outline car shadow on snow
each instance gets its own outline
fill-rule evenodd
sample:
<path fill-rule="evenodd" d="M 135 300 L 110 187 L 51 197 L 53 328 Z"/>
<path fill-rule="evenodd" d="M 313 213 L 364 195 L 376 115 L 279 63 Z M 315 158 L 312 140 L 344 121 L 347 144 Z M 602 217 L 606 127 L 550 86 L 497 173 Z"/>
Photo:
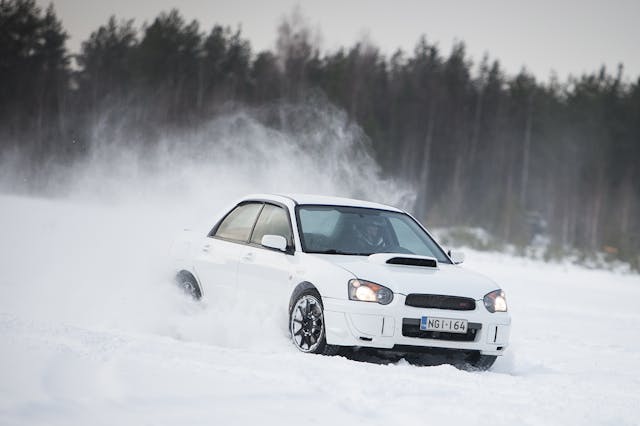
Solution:
<path fill-rule="evenodd" d="M 470 354 L 466 352 L 434 351 L 429 353 L 408 351 L 404 352 L 369 348 L 344 348 L 340 350 L 339 355 L 353 361 L 384 365 L 395 364 L 404 360 L 411 365 L 425 367 L 445 365 L 451 365 L 463 371 L 475 372 L 487 370 L 482 368 L 472 365 L 474 354 Z"/>

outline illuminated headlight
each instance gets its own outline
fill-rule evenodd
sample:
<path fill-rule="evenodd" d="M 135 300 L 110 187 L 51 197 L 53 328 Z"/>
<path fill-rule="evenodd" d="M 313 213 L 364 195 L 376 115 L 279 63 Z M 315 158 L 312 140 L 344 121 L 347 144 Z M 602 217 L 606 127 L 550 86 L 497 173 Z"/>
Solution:
<path fill-rule="evenodd" d="M 389 289 L 381 285 L 363 280 L 351 279 L 348 283 L 348 287 L 349 299 L 352 300 L 370 302 L 376 302 L 385 305 L 389 304 L 393 299 L 393 292 Z"/>
<path fill-rule="evenodd" d="M 484 296 L 484 304 L 487 310 L 492 313 L 497 312 L 507 312 L 507 304 L 505 294 L 502 290 L 496 290 L 491 292 Z"/>

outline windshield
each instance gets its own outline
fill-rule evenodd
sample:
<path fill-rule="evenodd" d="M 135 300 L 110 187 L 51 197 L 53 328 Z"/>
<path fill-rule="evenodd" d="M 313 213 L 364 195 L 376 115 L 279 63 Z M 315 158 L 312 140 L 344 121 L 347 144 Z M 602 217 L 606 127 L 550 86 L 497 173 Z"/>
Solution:
<path fill-rule="evenodd" d="M 303 250 L 308 253 L 340 254 L 349 255 L 368 255 L 376 253 L 403 253 L 434 257 L 440 262 L 450 263 L 449 259 L 430 236 L 409 216 L 403 213 L 368 208 L 314 205 L 302 205 L 297 207 L 298 220 Z"/>

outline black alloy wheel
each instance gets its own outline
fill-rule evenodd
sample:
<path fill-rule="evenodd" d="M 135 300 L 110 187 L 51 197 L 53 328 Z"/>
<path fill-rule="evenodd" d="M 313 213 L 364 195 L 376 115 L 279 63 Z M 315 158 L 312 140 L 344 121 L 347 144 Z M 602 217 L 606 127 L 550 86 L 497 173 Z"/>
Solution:
<path fill-rule="evenodd" d="M 330 355 L 335 355 L 338 350 L 339 346 L 329 345 L 326 342 L 325 327 L 323 311 L 320 295 L 314 290 L 304 290 L 295 300 L 290 309 L 290 325 L 289 327 L 293 343 L 302 352 Z"/>

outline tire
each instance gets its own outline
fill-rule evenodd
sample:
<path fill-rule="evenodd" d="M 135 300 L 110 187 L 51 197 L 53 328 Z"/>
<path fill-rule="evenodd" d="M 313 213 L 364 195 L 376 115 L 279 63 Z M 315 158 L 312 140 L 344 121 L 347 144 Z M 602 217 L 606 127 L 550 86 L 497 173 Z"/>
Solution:
<path fill-rule="evenodd" d="M 322 302 L 320 294 L 314 288 L 308 288 L 292 296 L 292 301 L 289 311 L 289 329 L 292 341 L 296 348 L 303 352 L 332 356 L 337 354 L 340 348 L 339 346 L 326 344 L 326 336 Z"/>
<path fill-rule="evenodd" d="M 185 271 L 182 271 L 176 275 L 176 283 L 184 292 L 195 300 L 199 300 L 202 296 L 200 288 L 196 280 L 193 275 Z"/>
<path fill-rule="evenodd" d="M 477 370 L 484 371 L 488 370 L 492 367 L 498 357 L 494 355 L 479 355 L 468 362 L 470 367 Z"/>

